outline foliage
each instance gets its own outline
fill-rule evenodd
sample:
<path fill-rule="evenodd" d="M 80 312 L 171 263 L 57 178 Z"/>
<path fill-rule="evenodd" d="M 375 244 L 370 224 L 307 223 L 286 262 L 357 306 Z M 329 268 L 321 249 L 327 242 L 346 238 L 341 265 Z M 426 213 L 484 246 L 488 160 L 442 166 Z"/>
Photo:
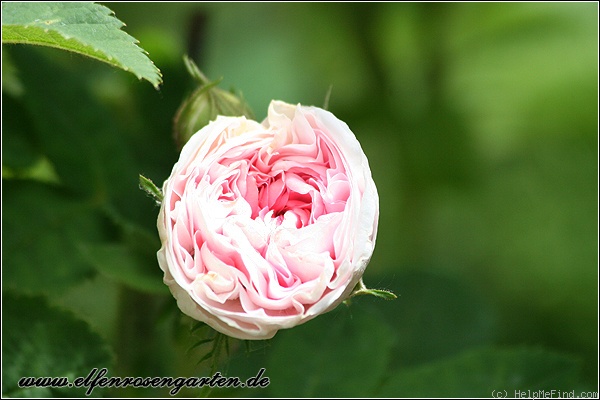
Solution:
<path fill-rule="evenodd" d="M 35 3 L 7 2 L 2 4 L 2 43 L 18 43 L 48 46 L 70 51 L 94 58 L 134 74 L 140 79 L 146 79 L 157 87 L 161 82 L 160 71 L 136 44 L 136 40 L 120 29 L 124 24 L 112 15 L 111 11 L 106 7 L 92 3 L 39 2 Z"/>
<path fill-rule="evenodd" d="M 3 342 L 2 346 L 3 358 L 3 395 L 14 397 L 66 397 L 71 390 L 72 395 L 79 396 L 85 393 L 86 389 L 53 388 L 43 387 L 20 387 L 16 384 L 21 378 L 56 377 L 66 377 L 72 382 L 76 377 L 85 376 L 94 368 L 110 368 L 112 361 L 112 355 L 105 341 L 98 335 L 90 330 L 89 326 L 69 313 L 48 305 L 44 298 L 19 295 L 3 292 L 3 326 L 11 328 L 3 330 Z"/>

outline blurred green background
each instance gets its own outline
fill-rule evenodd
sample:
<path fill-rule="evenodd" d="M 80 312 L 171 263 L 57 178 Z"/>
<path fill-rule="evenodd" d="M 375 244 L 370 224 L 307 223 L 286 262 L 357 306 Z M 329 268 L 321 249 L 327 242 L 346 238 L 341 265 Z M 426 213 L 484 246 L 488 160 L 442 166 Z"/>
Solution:
<path fill-rule="evenodd" d="M 269 342 L 233 345 L 217 367 L 226 376 L 252 377 L 264 366 L 272 384 L 266 389 L 181 391 L 188 396 L 310 396 L 409 397 L 492 396 L 491 390 L 550 390 L 598 391 L 598 5 L 594 3 L 360 3 L 237 3 L 102 3 L 114 11 L 164 74 L 160 91 L 128 74 L 79 56 L 50 49 L 3 45 L 2 151 L 3 163 L 3 395 L 55 395 L 61 391 L 17 391 L 13 383 L 18 377 L 59 375 L 57 343 L 100 342 L 81 352 L 80 368 L 111 366 L 110 376 L 201 376 L 210 374 L 207 363 L 197 364 L 207 348 L 185 351 L 206 332 L 189 333 L 190 321 L 182 318 L 162 281 L 155 255 L 159 245 L 155 224 L 159 208 L 137 187 L 138 172 L 161 184 L 178 158 L 172 135 L 172 120 L 179 105 L 194 87 L 181 59 L 187 52 L 210 78 L 225 77 L 219 87 L 241 91 L 259 120 L 264 119 L 270 99 L 321 106 L 330 84 L 333 88 L 328 109 L 350 126 L 366 152 L 380 196 L 380 221 L 376 250 L 364 277 L 366 286 L 392 290 L 400 297 L 393 302 L 361 297 L 300 327 L 280 332 Z M 166 389 L 105 390 L 107 396 L 168 396 Z M 66 328 L 37 334 L 50 314 Z M 23 335 L 45 351 L 24 356 Z"/>

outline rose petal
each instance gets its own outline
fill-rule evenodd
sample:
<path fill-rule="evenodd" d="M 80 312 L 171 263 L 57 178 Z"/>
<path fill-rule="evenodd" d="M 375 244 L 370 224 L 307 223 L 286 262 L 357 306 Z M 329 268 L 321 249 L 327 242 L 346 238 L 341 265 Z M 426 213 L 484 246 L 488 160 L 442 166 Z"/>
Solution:
<path fill-rule="evenodd" d="M 273 100 L 270 105 L 267 118 L 262 124 L 239 117 L 219 117 L 189 139 L 163 188 L 164 198 L 157 223 L 162 245 L 158 258 L 164 277 L 183 312 L 228 335 L 246 339 L 262 339 L 272 337 L 278 330 L 293 327 L 335 307 L 347 296 L 363 273 L 374 249 L 378 215 L 378 197 L 366 157 L 348 126 L 328 112 L 315 107 L 296 106 Z"/>

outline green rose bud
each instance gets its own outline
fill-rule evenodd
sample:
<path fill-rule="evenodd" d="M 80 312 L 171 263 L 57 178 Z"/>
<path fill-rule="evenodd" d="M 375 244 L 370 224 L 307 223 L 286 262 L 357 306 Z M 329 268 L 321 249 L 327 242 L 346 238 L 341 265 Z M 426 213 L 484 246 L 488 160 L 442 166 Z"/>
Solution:
<path fill-rule="evenodd" d="M 193 135 L 219 115 L 228 116 L 245 116 L 251 119 L 255 118 L 252 111 L 240 95 L 239 97 L 234 93 L 223 90 L 217 87 L 221 80 L 211 81 L 203 74 L 192 60 L 188 56 L 184 56 L 184 61 L 187 69 L 194 79 L 199 83 L 199 87 L 189 96 L 183 101 L 176 114 L 174 121 L 174 137 L 177 144 L 180 149 Z"/>

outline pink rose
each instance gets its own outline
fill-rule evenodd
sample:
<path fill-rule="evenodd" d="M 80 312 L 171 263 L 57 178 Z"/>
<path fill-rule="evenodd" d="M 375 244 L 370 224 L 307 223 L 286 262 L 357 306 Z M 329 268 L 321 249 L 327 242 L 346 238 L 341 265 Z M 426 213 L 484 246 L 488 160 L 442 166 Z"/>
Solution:
<path fill-rule="evenodd" d="M 329 112 L 316 107 L 296 106 L 274 100 L 270 105 L 267 119 L 262 124 L 242 117 L 219 117 L 194 135 L 183 148 L 179 159 L 163 187 L 164 198 L 157 223 L 162 243 L 158 258 L 164 277 L 181 310 L 192 318 L 202 321 L 224 334 L 241 339 L 269 339 L 279 330 L 296 326 L 334 308 L 348 296 L 363 274 L 374 250 L 379 212 L 378 195 L 365 154 L 349 127 Z"/>

